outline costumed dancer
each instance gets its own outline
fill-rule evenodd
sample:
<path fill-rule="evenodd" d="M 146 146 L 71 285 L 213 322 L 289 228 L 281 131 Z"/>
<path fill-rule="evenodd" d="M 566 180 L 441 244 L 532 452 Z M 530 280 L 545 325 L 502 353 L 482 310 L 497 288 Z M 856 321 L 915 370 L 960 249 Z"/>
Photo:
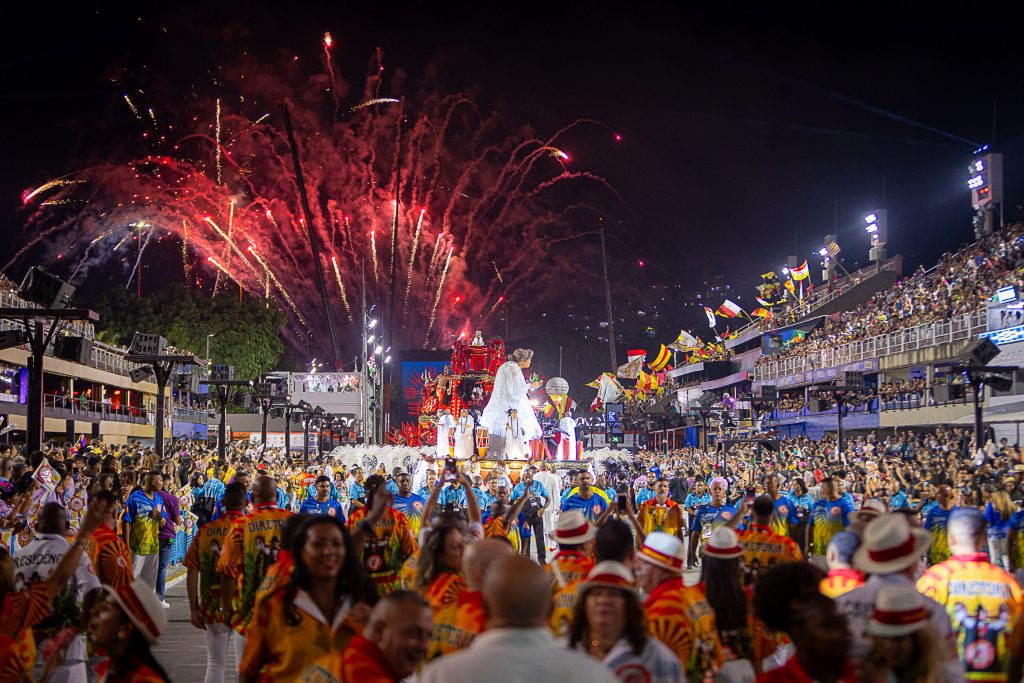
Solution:
<path fill-rule="evenodd" d="M 455 438 L 454 457 L 458 460 L 469 460 L 475 453 L 475 432 L 476 424 L 472 416 L 466 408 L 462 408 L 458 419 L 455 425 Z"/>
<path fill-rule="evenodd" d="M 449 430 L 455 427 L 455 421 L 449 412 L 443 409 L 439 409 L 436 416 L 437 435 L 436 454 L 436 458 L 443 460 L 449 457 L 450 453 L 449 446 Z"/>
<path fill-rule="evenodd" d="M 541 438 L 542 432 L 529 398 L 529 391 L 540 385 L 527 383 L 522 371 L 530 367 L 534 351 L 526 349 L 516 349 L 508 361 L 501 365 L 495 375 L 493 390 L 481 416 L 480 424 L 488 429 L 490 438 L 489 451 L 496 453 L 504 453 L 505 449 L 501 442 L 504 438 L 510 410 L 516 409 L 523 439 L 527 442 Z"/>
<path fill-rule="evenodd" d="M 578 460 L 576 434 L 576 421 L 570 414 L 566 414 L 559 422 L 559 428 L 561 435 L 558 447 L 558 459 L 563 460 Z"/>
<path fill-rule="evenodd" d="M 516 409 L 513 408 L 508 410 L 508 416 L 506 421 L 504 447 L 502 458 L 508 460 L 524 460 L 529 459 L 530 454 L 529 441 L 525 436 L 524 430 Z"/>

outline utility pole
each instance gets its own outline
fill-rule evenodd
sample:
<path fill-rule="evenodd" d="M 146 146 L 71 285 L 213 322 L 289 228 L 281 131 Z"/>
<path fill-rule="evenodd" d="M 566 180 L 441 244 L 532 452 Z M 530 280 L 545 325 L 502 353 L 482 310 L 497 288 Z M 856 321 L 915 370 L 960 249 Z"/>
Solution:
<path fill-rule="evenodd" d="M 67 307 L 75 291 L 74 287 L 62 281 L 38 267 L 33 267 L 28 271 L 19 288 L 19 297 L 41 307 L 37 308 L 28 307 L 0 308 L 0 318 L 20 322 L 23 329 L 12 345 L 27 344 L 29 349 L 28 370 L 28 390 L 26 443 L 29 454 L 40 449 L 43 441 L 44 424 L 43 411 L 44 359 L 46 351 L 65 321 L 77 320 L 98 322 L 99 317 L 96 312 L 86 309 Z"/>
<path fill-rule="evenodd" d="M 609 347 L 611 365 L 610 369 L 612 373 L 615 373 L 617 368 L 616 362 L 617 356 L 615 342 L 614 313 L 613 315 L 607 264 L 605 234 L 603 220 L 600 223 L 600 237 L 602 260 L 603 276 L 608 319 Z"/>
<path fill-rule="evenodd" d="M 221 461 L 225 458 L 226 450 L 226 414 L 230 388 L 234 386 L 252 386 L 253 382 L 249 380 L 233 380 L 234 367 L 229 365 L 214 365 L 208 379 L 202 380 L 199 384 L 205 384 L 209 387 L 216 387 L 220 413 L 220 423 L 218 437 L 218 456 Z"/>
<path fill-rule="evenodd" d="M 128 352 L 125 356 L 125 361 L 138 363 L 147 367 L 154 376 L 157 386 L 155 426 L 155 449 L 158 456 L 163 457 L 165 402 L 165 392 L 167 383 L 173 372 L 174 367 L 178 364 L 199 366 L 202 362 L 195 354 L 165 354 L 166 339 L 159 335 L 136 333 Z"/>
<path fill-rule="evenodd" d="M 332 365 L 336 371 L 341 360 L 337 336 L 334 326 L 320 254 L 320 246 L 313 222 L 300 161 L 297 145 L 294 136 L 288 108 L 285 103 L 280 103 L 287 135 L 291 151 L 301 205 L 305 219 L 307 234 L 312 255 L 313 264 L 322 301 L 323 310 L 331 341 Z"/>

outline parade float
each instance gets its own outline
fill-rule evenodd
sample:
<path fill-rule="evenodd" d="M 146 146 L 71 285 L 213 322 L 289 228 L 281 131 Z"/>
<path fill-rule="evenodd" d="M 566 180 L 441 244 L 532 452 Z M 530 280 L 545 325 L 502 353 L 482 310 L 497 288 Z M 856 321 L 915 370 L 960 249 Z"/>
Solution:
<path fill-rule="evenodd" d="M 450 365 L 437 375 L 422 377 L 423 390 L 419 402 L 417 423 L 403 425 L 387 435 L 388 444 L 379 446 L 343 446 L 332 451 L 331 456 L 349 465 L 358 465 L 369 471 L 383 470 L 390 473 L 395 466 L 411 471 L 423 456 L 429 456 L 436 461 L 454 457 L 461 470 L 486 477 L 495 467 L 504 468 L 515 481 L 528 462 L 542 459 L 557 460 L 560 468 L 583 467 L 581 444 L 577 443 L 570 413 L 574 403 L 570 397 L 568 384 L 563 378 L 553 377 L 540 387 L 541 378 L 533 371 L 527 381 L 535 388 L 530 391 L 529 410 L 540 417 L 545 427 L 539 438 L 529 440 L 529 446 L 517 457 L 510 457 L 500 448 L 495 448 L 495 439 L 486 426 L 481 426 L 479 418 L 491 400 L 498 371 L 509 361 L 504 340 L 499 338 L 484 339 L 478 331 L 471 342 L 457 341 L 453 345 Z M 457 439 L 470 437 L 471 430 L 472 448 L 457 447 Z"/>

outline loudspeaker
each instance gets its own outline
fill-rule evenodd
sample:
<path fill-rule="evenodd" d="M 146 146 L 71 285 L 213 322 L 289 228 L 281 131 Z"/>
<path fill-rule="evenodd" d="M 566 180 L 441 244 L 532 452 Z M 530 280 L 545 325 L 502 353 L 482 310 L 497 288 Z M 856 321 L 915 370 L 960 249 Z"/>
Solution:
<path fill-rule="evenodd" d="M 35 265 L 26 274 L 20 286 L 18 295 L 24 299 L 47 309 L 60 309 L 68 307 L 76 288 Z"/>
<path fill-rule="evenodd" d="M 969 343 L 961 353 L 960 358 L 963 363 L 967 365 L 978 366 L 985 366 L 1001 353 L 999 348 L 990 338 L 983 338 L 976 341 Z"/>
<path fill-rule="evenodd" d="M 778 399 L 778 389 L 776 385 L 761 385 L 758 393 L 758 397 L 764 399 Z"/>
<path fill-rule="evenodd" d="M 146 356 L 163 355 L 166 347 L 167 341 L 164 337 L 154 334 L 147 334 L 136 332 L 129 347 L 129 354 Z"/>
<path fill-rule="evenodd" d="M 56 339 L 54 346 L 54 352 L 56 357 L 77 362 L 81 364 L 88 364 L 91 359 L 92 351 L 92 340 L 84 337 L 64 336 Z"/>
<path fill-rule="evenodd" d="M 28 342 L 27 335 L 23 329 L 13 329 L 0 332 L 0 350 L 12 348 L 23 345 Z"/>
<path fill-rule="evenodd" d="M 864 381 L 864 376 L 863 372 L 857 371 L 842 371 L 837 376 L 835 382 L 835 386 L 840 387 L 855 389 L 863 388 L 865 386 Z"/>
<path fill-rule="evenodd" d="M 133 383 L 138 383 L 154 375 L 152 368 L 147 366 L 140 366 L 129 370 L 129 377 Z"/>
<path fill-rule="evenodd" d="M 716 403 L 716 399 L 715 395 L 709 392 L 705 392 L 696 401 L 697 405 L 701 408 L 711 408 Z"/>
<path fill-rule="evenodd" d="M 234 377 L 234 367 L 230 365 L 220 364 L 214 364 L 210 371 L 210 379 L 215 382 L 220 381 L 233 381 Z"/>
<path fill-rule="evenodd" d="M 1007 372 L 1005 373 L 994 373 L 989 376 L 987 380 L 988 385 L 995 391 L 1002 392 L 1009 392 L 1013 387 L 1014 379 L 1011 372 Z"/>

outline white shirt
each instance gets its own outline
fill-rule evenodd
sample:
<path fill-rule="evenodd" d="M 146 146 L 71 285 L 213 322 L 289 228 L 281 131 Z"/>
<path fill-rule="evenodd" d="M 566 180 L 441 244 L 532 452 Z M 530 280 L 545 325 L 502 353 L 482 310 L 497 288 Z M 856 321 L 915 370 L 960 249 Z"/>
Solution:
<path fill-rule="evenodd" d="M 70 547 L 70 543 L 62 536 L 55 534 L 37 534 L 31 542 L 13 555 L 15 582 L 18 590 L 29 583 L 44 580 L 52 573 Z M 80 556 L 74 577 L 76 584 L 76 597 L 79 603 L 90 590 L 101 587 L 88 555 L 83 552 Z"/>
<path fill-rule="evenodd" d="M 655 638 L 649 637 L 643 650 L 639 655 L 635 654 L 629 641 L 624 637 L 619 639 L 607 654 L 601 663 L 624 682 L 643 681 L 650 683 L 686 683 L 686 677 L 679 660 L 675 653 Z M 578 643 L 575 650 L 583 654 L 587 654 L 583 643 Z M 568 638 L 564 643 L 568 647 Z"/>
<path fill-rule="evenodd" d="M 590 656 L 560 648 L 547 627 L 518 629 L 502 628 L 488 630 L 478 635 L 467 649 L 447 655 L 427 665 L 417 679 L 421 683 L 539 683 L 543 681 L 554 681 L 558 683 L 620 683 L 615 674 Z"/>
<path fill-rule="evenodd" d="M 852 655 L 856 659 L 863 660 L 867 655 L 870 647 L 867 626 L 873 612 L 876 598 L 879 592 L 884 586 L 897 584 L 914 585 L 910 579 L 900 573 L 888 575 L 873 575 L 868 578 L 865 584 L 843 595 L 839 596 L 836 600 L 838 610 L 847 617 L 849 629 L 853 639 Z M 955 635 L 952 631 L 950 619 L 944 607 L 929 597 L 922 595 L 926 610 L 929 612 L 930 622 L 939 639 L 947 648 L 942 670 L 944 682 L 960 682 L 965 680 L 965 673 L 956 650 Z"/>

